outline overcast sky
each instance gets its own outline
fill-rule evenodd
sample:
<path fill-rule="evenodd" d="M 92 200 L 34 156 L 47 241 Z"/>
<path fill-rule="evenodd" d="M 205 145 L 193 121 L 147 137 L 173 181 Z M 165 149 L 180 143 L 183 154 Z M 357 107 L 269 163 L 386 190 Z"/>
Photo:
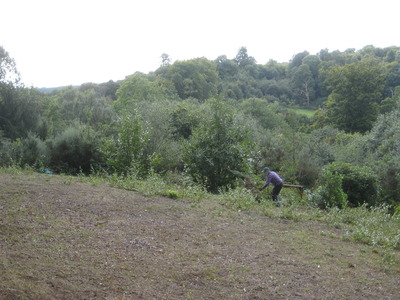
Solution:
<path fill-rule="evenodd" d="M 296 54 L 305 50 L 315 55 L 322 49 L 343 51 L 349 48 L 360 49 L 367 45 L 378 47 L 400 46 L 399 21 L 400 2 L 396 0 L 381 0 L 377 1 L 361 0 L 241 0 L 110 0 L 2 0 L 0 6 L 1 10 L 0 25 L 0 44 L 15 60 L 25 86 L 50 87 L 81 84 L 87 82 L 101 83 L 111 80 L 120 80 L 137 71 L 146 73 L 157 70 L 161 63 L 161 55 L 166 52 L 173 61 L 204 57 L 213 60 L 224 54 L 230 59 L 234 58 L 241 46 L 246 47 L 249 55 L 254 57 L 259 64 L 265 64 L 271 59 L 281 62 L 287 62 Z"/>

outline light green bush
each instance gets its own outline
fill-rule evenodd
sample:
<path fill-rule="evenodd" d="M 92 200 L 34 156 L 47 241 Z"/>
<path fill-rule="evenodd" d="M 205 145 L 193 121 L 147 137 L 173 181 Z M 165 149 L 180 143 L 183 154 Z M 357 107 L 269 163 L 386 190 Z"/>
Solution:
<path fill-rule="evenodd" d="M 343 177 L 340 175 L 336 175 L 331 172 L 327 169 L 324 169 L 320 179 L 320 185 L 315 192 L 310 195 L 310 202 L 315 204 L 318 207 L 323 209 L 336 207 L 340 208 L 344 208 L 347 204 L 347 195 L 343 192 L 342 185 Z"/>
<path fill-rule="evenodd" d="M 189 143 L 185 149 L 184 158 L 188 172 L 192 177 L 194 181 L 206 187 L 210 191 L 215 193 L 222 187 L 233 187 L 241 173 L 246 173 L 248 168 L 248 164 L 247 160 L 250 154 L 251 143 L 248 137 L 248 131 L 235 115 L 233 108 L 222 102 L 214 99 L 210 104 L 212 111 L 210 120 L 204 120 L 194 131 L 190 138 Z"/>
<path fill-rule="evenodd" d="M 166 196 L 169 198 L 174 199 L 178 199 L 179 195 L 177 191 L 173 190 L 167 190 L 166 192 Z"/>
<path fill-rule="evenodd" d="M 101 151 L 105 158 L 108 167 L 111 173 L 125 174 L 126 175 L 132 172 L 133 169 L 138 169 L 141 173 L 145 173 L 144 163 L 143 150 L 149 138 L 150 134 L 149 130 L 139 116 L 128 113 L 126 113 L 121 116 L 116 125 L 117 132 L 115 136 L 104 138 L 101 147 Z"/>

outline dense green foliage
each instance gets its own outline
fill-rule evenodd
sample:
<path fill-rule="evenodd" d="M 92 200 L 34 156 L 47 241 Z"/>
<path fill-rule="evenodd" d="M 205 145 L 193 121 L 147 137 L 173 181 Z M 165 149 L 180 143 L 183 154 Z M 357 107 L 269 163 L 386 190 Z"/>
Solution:
<path fill-rule="evenodd" d="M 99 141 L 95 133 L 88 126 L 74 125 L 76 126 L 66 128 L 65 130 L 52 139 L 48 140 L 48 146 L 50 153 L 50 160 L 49 165 L 55 170 L 75 174 L 82 172 L 86 174 L 89 174 L 92 168 L 95 168 L 100 160 L 99 145 Z"/>
<path fill-rule="evenodd" d="M 377 180 L 376 175 L 371 168 L 354 166 L 349 163 L 341 162 L 334 162 L 325 167 L 323 175 L 321 177 L 322 180 L 321 187 L 326 190 L 333 190 L 337 191 L 335 196 L 329 202 L 330 206 L 336 206 L 342 208 L 347 204 L 352 207 L 362 206 L 364 203 L 373 206 L 377 204 Z M 335 185 L 334 189 L 329 186 L 330 185 Z"/>
<path fill-rule="evenodd" d="M 209 190 L 215 192 L 221 187 L 232 186 L 240 175 L 247 173 L 247 160 L 250 156 L 250 151 L 248 133 L 246 129 L 234 115 L 231 107 L 219 101 L 213 101 L 210 106 L 210 116 L 206 122 L 202 122 L 196 129 L 190 139 L 185 151 L 185 161 L 188 172 L 192 175 L 195 180 L 203 185 Z"/>
<path fill-rule="evenodd" d="M 136 172 L 143 173 L 145 159 L 143 154 L 144 146 L 148 141 L 150 134 L 149 130 L 140 118 L 139 116 L 126 113 L 122 115 L 121 119 L 117 120 L 114 130 L 115 132 L 113 136 L 103 139 L 101 147 L 106 162 L 111 172 L 114 172 L 118 174 L 128 174 L 132 172 Z"/>
<path fill-rule="evenodd" d="M 343 52 L 323 50 L 313 55 L 306 51 L 294 55 L 291 61 L 282 64 L 272 60 L 259 65 L 243 46 L 232 60 L 223 55 L 212 61 L 205 58 L 199 58 L 171 63 L 168 55 L 163 54 L 163 64 L 150 74 L 135 73 L 118 82 L 86 83 L 78 87 L 65 87 L 45 92 L 21 86 L 14 59 L 0 46 L 0 166 L 16 165 L 50 169 L 70 174 L 98 172 L 128 176 L 134 174 L 144 177 L 150 174 L 183 174 L 213 192 L 227 192 L 240 185 L 245 177 L 251 177 L 254 184 L 262 184 L 261 169 L 266 166 L 278 171 L 287 183 L 306 185 L 310 189 L 315 203 L 322 208 L 370 205 L 383 202 L 395 206 L 400 203 L 400 105 L 400 47 L 378 48 L 367 46 L 360 50 L 350 49 Z M 313 112 L 306 116 L 301 109 Z"/>
<path fill-rule="evenodd" d="M 319 207 L 324 209 L 329 208 L 337 207 L 338 208 L 343 208 L 347 206 L 347 200 L 348 196 L 343 190 L 343 174 L 335 174 L 328 168 L 324 168 L 322 173 L 320 177 L 320 185 L 317 189 L 315 193 L 312 197 L 312 201 Z"/>
<path fill-rule="evenodd" d="M 328 98 L 327 107 L 327 115 L 330 123 L 348 132 L 364 132 L 369 131 L 377 117 L 378 111 L 378 103 L 382 97 L 382 93 L 385 82 L 385 73 L 384 66 L 376 59 L 367 58 L 361 61 L 339 66 L 331 67 L 327 72 L 327 80 L 328 86 L 332 91 Z"/>

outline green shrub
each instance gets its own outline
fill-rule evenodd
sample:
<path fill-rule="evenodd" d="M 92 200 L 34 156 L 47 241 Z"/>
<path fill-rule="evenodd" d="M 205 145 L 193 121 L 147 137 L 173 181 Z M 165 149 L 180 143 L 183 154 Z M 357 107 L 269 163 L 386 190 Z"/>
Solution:
<path fill-rule="evenodd" d="M 3 167 L 9 167 L 15 164 L 16 157 L 15 149 L 14 145 L 10 139 L 6 138 L 0 138 L 0 166 Z"/>
<path fill-rule="evenodd" d="M 33 167 L 41 167 L 48 166 L 49 158 L 49 153 L 46 143 L 39 138 L 35 135 L 29 132 L 27 137 L 21 140 L 17 140 L 14 144 L 15 144 L 18 158 L 17 158 L 21 166 L 27 165 Z"/>
<path fill-rule="evenodd" d="M 327 171 L 332 173 L 333 176 L 342 176 L 342 187 L 343 191 L 348 197 L 348 202 L 349 206 L 356 207 L 363 205 L 364 203 L 370 206 L 376 205 L 378 201 L 377 192 L 378 191 L 376 174 L 370 168 L 366 167 L 361 167 L 355 166 L 351 164 L 343 162 L 334 162 L 327 166 Z"/>
<path fill-rule="evenodd" d="M 333 207 L 344 208 L 347 204 L 347 196 L 344 192 L 342 188 L 343 177 L 338 174 L 333 174 L 328 168 L 324 168 L 322 174 L 320 178 L 320 185 L 317 189 L 315 193 L 311 194 L 311 200 L 314 204 L 320 208 L 324 209 Z"/>
<path fill-rule="evenodd" d="M 379 183 L 381 190 L 382 201 L 390 205 L 396 206 L 400 207 L 400 156 L 394 156 L 394 155 L 386 161 L 380 162 L 380 166 L 378 171 L 379 177 Z"/>
<path fill-rule="evenodd" d="M 250 154 L 251 145 L 247 128 L 246 128 L 235 114 L 233 108 L 222 102 L 213 100 L 210 105 L 212 110 L 211 115 L 209 120 L 205 120 L 194 130 L 184 151 L 184 160 L 187 166 L 187 171 L 192 177 L 194 181 L 206 187 L 208 191 L 217 192 L 222 187 L 234 187 L 237 179 L 247 172 L 248 166 L 247 160 Z"/>
<path fill-rule="evenodd" d="M 105 158 L 108 167 L 111 173 L 124 174 L 126 175 L 132 172 L 132 170 L 138 170 L 142 175 L 145 171 L 143 150 L 150 137 L 150 133 L 148 128 L 141 118 L 136 114 L 124 113 L 115 125 L 116 125 L 116 131 L 115 135 L 107 138 L 104 138 L 101 145 L 101 150 Z"/>
<path fill-rule="evenodd" d="M 179 195 L 177 191 L 173 190 L 167 190 L 166 195 L 169 198 L 174 199 L 178 199 Z"/>
<path fill-rule="evenodd" d="M 87 128 L 77 126 L 79 127 L 70 127 L 53 139 L 48 141 L 49 148 L 51 153 L 50 166 L 52 168 L 70 174 L 77 174 L 81 172 L 88 174 L 91 172 L 92 168 L 100 162 L 100 157 L 98 141 L 95 135 Z"/>

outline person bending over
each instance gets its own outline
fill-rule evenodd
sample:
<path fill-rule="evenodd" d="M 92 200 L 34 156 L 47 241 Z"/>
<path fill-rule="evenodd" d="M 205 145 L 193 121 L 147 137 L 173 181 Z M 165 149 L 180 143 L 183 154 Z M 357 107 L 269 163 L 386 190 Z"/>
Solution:
<path fill-rule="evenodd" d="M 271 184 L 274 186 L 272 192 L 272 196 L 273 202 L 274 200 L 279 207 L 281 204 L 278 197 L 281 190 L 283 186 L 283 181 L 279 175 L 275 172 L 271 171 L 268 167 L 264 167 L 263 171 L 266 176 L 266 181 L 263 187 L 259 189 L 261 191 L 267 187 Z"/>

